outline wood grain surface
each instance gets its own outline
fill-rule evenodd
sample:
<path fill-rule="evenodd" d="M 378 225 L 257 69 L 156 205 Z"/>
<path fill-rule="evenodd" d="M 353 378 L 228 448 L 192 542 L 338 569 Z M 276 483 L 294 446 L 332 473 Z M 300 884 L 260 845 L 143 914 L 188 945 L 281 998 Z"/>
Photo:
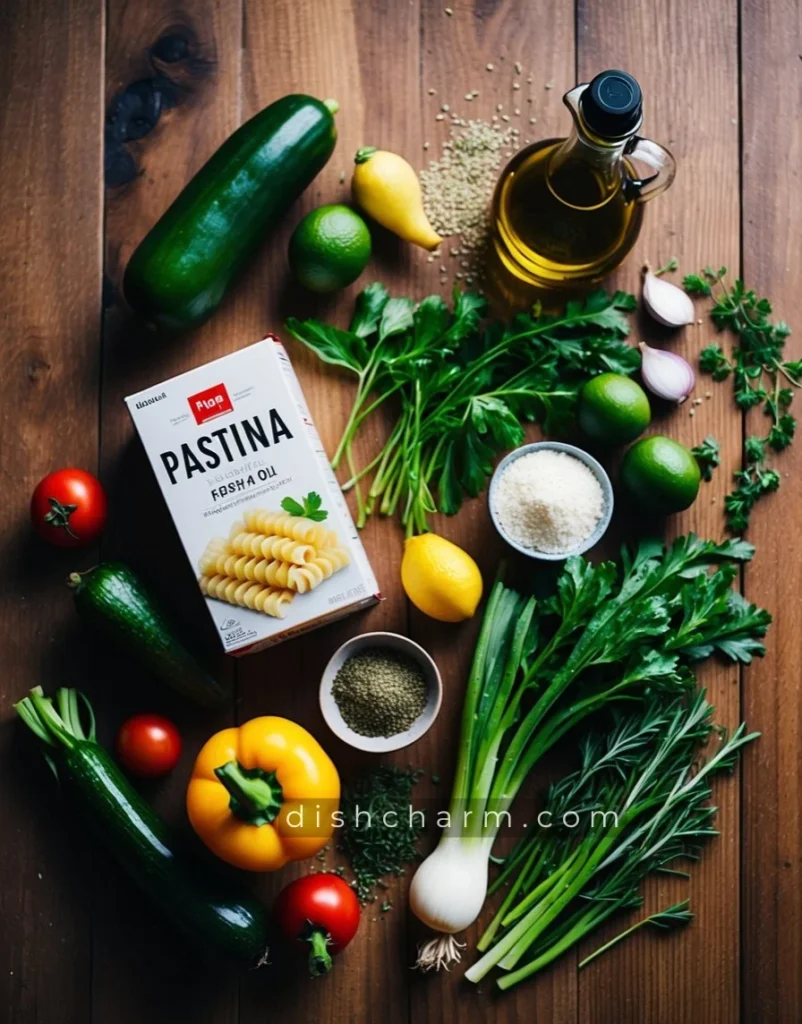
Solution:
<path fill-rule="evenodd" d="M 5 358 L 0 384 L 5 522 L 0 617 L 6 671 L 0 679 L 0 823 L 0 1021 L 21 1024 L 252 1024 L 264 1021 L 548 1021 L 559 1024 L 795 1024 L 802 1020 L 802 830 L 800 670 L 802 555 L 796 542 L 802 493 L 802 457 L 793 448 L 782 456 L 783 488 L 759 508 L 749 534 L 759 552 L 741 580 L 747 596 L 775 613 L 767 657 L 746 671 L 709 665 L 702 677 L 725 725 L 745 719 L 763 734 L 737 775 L 715 787 L 722 835 L 709 846 L 689 885 L 696 920 L 679 934 L 639 934 L 578 974 L 576 953 L 504 996 L 460 982 L 460 973 L 426 978 L 408 969 L 423 931 L 406 909 L 407 877 L 391 882 L 389 914 L 367 907 L 358 936 L 330 977 L 311 983 L 300 964 L 248 975 L 196 960 L 59 804 L 52 783 L 19 733 L 11 705 L 33 685 L 81 684 L 96 702 L 104 742 L 129 712 L 147 708 L 176 718 L 186 739 L 181 764 L 166 783 L 146 788 L 146 796 L 187 834 L 183 800 L 187 772 L 202 742 L 217 727 L 269 712 L 297 720 L 319 736 L 346 778 L 372 762 L 330 737 L 317 709 L 317 683 L 325 661 L 344 638 L 373 628 L 405 632 L 430 650 L 444 673 L 445 701 L 435 728 L 415 747 L 386 760 L 426 767 L 417 797 L 447 799 L 464 681 L 478 623 L 444 627 L 411 610 L 399 585 L 402 534 L 395 523 L 371 521 L 362 536 L 387 600 L 367 613 L 238 663 L 210 650 L 235 697 L 218 717 L 191 713 L 78 627 L 62 578 L 100 557 L 122 557 L 153 583 L 200 643 L 215 644 L 175 532 L 121 401 L 125 395 L 257 340 L 291 314 L 346 322 L 358 285 L 333 298 L 313 298 L 290 284 L 285 257 L 288 236 L 302 213 L 324 202 L 347 201 L 353 152 L 363 144 L 401 151 L 419 169 L 438 154 L 449 129 L 435 118 L 443 103 L 464 116 L 492 117 L 500 103 L 524 140 L 567 133 L 562 93 L 606 67 L 624 67 L 637 77 L 645 94 L 644 133 L 672 149 L 679 169 L 673 188 L 647 209 L 642 235 L 614 284 L 636 291 L 640 264 L 678 257 L 684 272 L 724 263 L 774 300 L 776 312 L 802 333 L 802 296 L 796 281 L 802 234 L 802 16 L 795 0 L 725 0 L 714 7 L 691 0 L 475 0 L 446 6 L 421 0 L 0 0 L 0 310 Z M 153 338 L 130 317 L 118 296 L 122 272 L 133 249 L 189 178 L 240 123 L 288 91 L 338 99 L 338 146 L 330 162 L 275 231 L 246 275 L 208 325 L 176 343 Z M 28 531 L 27 506 L 34 483 L 50 469 L 73 463 L 101 472 L 114 512 L 99 550 L 68 554 L 38 546 Z M 684 408 L 654 425 L 690 445 L 712 432 L 722 442 L 723 465 L 691 511 L 666 523 L 666 532 L 722 535 L 722 504 L 747 428 L 723 385 L 696 409 Z M 332 451 L 348 413 L 352 386 L 294 343 L 289 350 L 325 445 Z M 443 287 L 437 263 L 378 231 L 370 272 L 396 294 L 420 297 Z M 472 552 L 489 580 L 502 553 L 480 497 L 436 528 Z M 706 318 L 670 342 L 690 360 L 714 335 Z M 300 864 L 252 883 L 265 904 L 307 866 Z M 684 897 L 688 884 L 673 879 L 647 889 L 647 909 Z M 362 452 L 376 451 L 385 424 L 377 417 Z M 636 340 L 655 333 L 639 318 Z"/>

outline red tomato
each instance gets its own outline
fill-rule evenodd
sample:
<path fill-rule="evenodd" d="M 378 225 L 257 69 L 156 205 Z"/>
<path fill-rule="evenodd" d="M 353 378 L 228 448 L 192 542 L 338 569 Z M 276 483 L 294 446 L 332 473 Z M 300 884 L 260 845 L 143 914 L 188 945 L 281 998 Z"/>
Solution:
<path fill-rule="evenodd" d="M 170 772 L 176 765 L 180 756 L 182 744 L 178 730 L 172 722 L 158 715 L 152 714 L 138 714 L 125 721 L 118 732 L 115 743 L 117 755 L 123 766 L 132 774 L 143 777 L 156 777 Z"/>
<path fill-rule="evenodd" d="M 331 969 L 331 954 L 339 953 L 352 940 L 358 928 L 360 913 L 359 902 L 352 888 L 340 876 L 330 873 L 306 875 L 287 885 L 277 897 L 275 912 L 279 925 L 288 939 L 310 944 L 309 965 L 311 974 L 317 976 Z"/>
<path fill-rule="evenodd" d="M 65 468 L 52 473 L 43 478 L 34 490 L 31 503 L 31 515 L 34 527 L 42 538 L 52 544 L 62 547 L 79 547 L 89 544 L 97 538 L 105 525 L 107 508 L 106 495 L 98 479 L 87 471 L 75 468 Z"/>

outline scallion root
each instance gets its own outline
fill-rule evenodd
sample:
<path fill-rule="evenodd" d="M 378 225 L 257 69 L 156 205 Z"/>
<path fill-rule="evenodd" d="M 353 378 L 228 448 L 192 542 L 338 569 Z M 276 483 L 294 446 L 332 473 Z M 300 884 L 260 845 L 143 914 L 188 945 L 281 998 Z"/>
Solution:
<path fill-rule="evenodd" d="M 466 947 L 466 943 L 460 942 L 451 934 L 443 934 L 418 946 L 415 968 L 425 972 L 433 969 L 438 971 L 442 968 L 449 971 L 451 964 L 461 961 L 460 950 Z"/>

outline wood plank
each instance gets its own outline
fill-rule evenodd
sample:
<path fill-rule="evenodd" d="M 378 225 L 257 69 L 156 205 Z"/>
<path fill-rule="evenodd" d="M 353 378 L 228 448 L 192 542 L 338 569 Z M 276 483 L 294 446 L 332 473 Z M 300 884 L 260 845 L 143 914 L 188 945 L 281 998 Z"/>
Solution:
<path fill-rule="evenodd" d="M 298 91 L 339 100 L 338 143 L 331 161 L 288 215 L 250 276 L 239 309 L 238 333 L 243 341 L 256 339 L 269 329 L 282 334 L 285 315 L 320 315 L 347 324 L 356 292 L 377 277 L 398 294 L 415 294 L 426 257 L 379 232 L 374 238 L 374 259 L 362 278 L 347 292 L 320 301 L 290 284 L 286 268 L 286 244 L 302 213 L 323 203 L 348 201 L 353 155 L 360 146 L 372 143 L 412 155 L 420 151 L 418 112 L 419 23 L 418 4 L 357 3 L 350 0 L 333 0 L 325 5 L 287 0 L 268 5 L 246 2 L 245 64 L 243 74 L 244 113 L 253 112 L 286 92 Z M 357 937 L 327 979 L 310 985 L 302 958 L 282 966 L 273 978 L 244 977 L 242 996 L 242 1023 L 262 1021 L 266 999 L 275 1014 L 343 1022 L 379 1016 L 389 1024 L 407 1020 L 406 912 L 401 883 L 393 882 L 387 896 L 397 909 L 385 915 L 366 905 Z M 402 539 L 392 523 L 371 523 L 362 536 L 386 600 L 381 606 L 266 653 L 246 659 L 240 669 L 239 719 L 275 712 L 300 722 L 320 739 L 345 779 L 376 762 L 335 741 L 320 717 L 316 694 L 322 668 L 335 649 L 348 637 L 368 630 L 406 631 L 407 611 L 398 581 Z M 348 415 L 353 390 L 350 382 L 326 368 L 298 344 L 284 338 L 326 449 L 332 453 Z M 299 864 L 260 881 L 258 890 L 268 904 L 291 878 L 309 871 L 309 864 Z M 378 419 L 357 450 L 357 459 L 378 448 L 384 427 Z M 386 759 L 405 766 L 410 756 L 404 751 Z"/>
<path fill-rule="evenodd" d="M 522 0 L 453 6 L 453 16 L 446 15 L 443 4 L 427 0 L 422 7 L 422 121 L 424 137 L 431 145 L 419 167 L 436 158 L 448 136 L 448 121 L 435 121 L 443 102 L 462 118 L 510 117 L 509 124 L 518 128 L 520 141 L 568 133 L 567 114 L 561 103 L 562 93 L 574 84 L 574 13 L 566 4 L 533 5 Z M 476 987 L 461 980 L 465 967 L 476 959 L 475 943 L 492 915 L 493 900 L 467 934 L 464 963 L 449 974 L 413 976 L 410 1004 L 411 1019 L 461 1021 L 537 1019 L 566 1022 L 576 1018 L 576 978 L 571 957 L 567 957 L 541 983 L 522 986 L 500 998 L 491 978 Z M 439 776 L 439 783 L 421 782 L 422 792 L 439 807 L 447 807 L 455 762 L 463 693 L 480 619 L 454 626 L 435 622 L 412 609 L 410 634 L 432 653 L 443 673 L 445 698 L 438 722 L 414 749 L 415 761 Z M 476 557 L 488 589 L 502 557 L 514 561 L 496 534 L 487 514 L 486 495 L 467 503 L 455 518 L 438 517 L 434 528 Z M 420 296 L 437 289 L 440 271 L 433 265 Z M 414 957 L 414 944 L 426 937 L 425 930 L 415 921 L 408 958 Z M 468 102 L 463 97 L 476 89 L 480 95 Z M 516 74 L 515 62 L 521 62 L 522 74 Z M 444 253 L 457 245 L 444 245 Z"/>
<path fill-rule="evenodd" d="M 802 557 L 790 529 L 802 495 L 802 456 L 799 441 L 776 462 L 783 478 L 779 494 L 763 501 L 754 515 L 748 536 L 757 545 L 757 557 L 744 576 L 748 599 L 768 607 L 774 615 L 767 657 L 744 672 L 743 698 L 745 719 L 763 734 L 743 773 L 743 1021 L 795 1022 L 802 1019 L 802 856 L 802 771 L 799 754 L 802 732 L 799 637 L 802 624 L 798 595 L 802 581 Z M 802 150 L 800 51 L 802 12 L 793 0 L 779 0 L 771 4 L 743 3 L 741 24 L 742 70 L 743 207 L 742 272 L 746 283 L 771 299 L 777 317 L 786 320 L 795 330 L 788 344 L 789 358 L 802 355 L 802 303 L 796 275 L 802 232 L 802 200 L 799 187 Z M 767 427 L 761 413 L 748 417 L 747 430 L 764 435 Z"/>
<path fill-rule="evenodd" d="M 39 683 L 50 692 L 60 685 L 82 684 L 91 663 L 77 636 L 74 613 L 62 582 L 68 571 L 92 558 L 92 552 L 63 552 L 38 541 L 29 530 L 28 505 L 33 487 L 43 475 L 66 464 L 97 470 L 97 412 L 102 207 L 100 197 L 103 36 L 104 6 L 100 0 L 56 0 L 50 3 L 0 2 L 3 59 L 0 63 L 0 210 L 4 240 L 0 252 L 0 311 L 5 359 L 0 391 L 0 420 L 5 440 L 0 457 L 6 527 L 0 562 L 6 586 L 0 601 L 4 671 L 0 685 L 0 736 L 4 781 L 0 811 L 4 841 L 0 886 L 4 954 L 0 974 L 0 1018 L 20 1024 L 51 1024 L 88 1018 L 91 940 L 85 836 L 61 804 L 57 786 L 11 706 Z"/>
<path fill-rule="evenodd" d="M 199 0 L 187 6 L 159 0 L 131 4 L 110 0 L 105 84 L 107 110 L 105 256 L 108 307 L 105 312 L 101 433 L 101 457 L 114 515 L 103 544 L 103 557 L 120 557 L 142 574 L 176 618 L 212 647 L 220 676 L 233 677 L 233 664 L 216 650 L 214 633 L 206 628 L 203 605 L 162 498 L 122 401 L 123 397 L 235 349 L 230 307 L 222 308 L 206 327 L 174 342 L 152 336 L 125 310 L 116 296 L 126 262 L 136 245 L 190 178 L 239 124 L 241 25 L 239 7 L 216 0 Z M 202 1024 L 233 1024 L 238 1014 L 237 973 L 219 965 L 208 971 L 184 941 L 163 925 L 155 909 L 137 896 L 129 881 L 104 860 L 95 889 L 94 912 L 93 1011 L 95 1020 L 171 1022 L 187 1018 Z M 115 701 L 97 700 L 107 740 L 130 712 L 148 710 L 164 713 L 176 722 L 185 741 L 181 764 L 164 784 L 147 787 L 146 796 L 185 833 L 192 846 L 202 849 L 188 828 L 184 807 L 186 780 L 197 751 L 212 732 L 231 721 L 231 712 L 204 716 L 161 689 L 109 650 L 102 664 L 104 673 L 114 666 Z M 119 135 L 129 123 L 128 139 Z"/>
<path fill-rule="evenodd" d="M 608 66 L 629 70 L 643 87 L 645 113 L 643 133 L 671 149 L 678 163 L 677 179 L 669 191 L 648 206 L 640 239 L 614 283 L 637 293 L 639 269 L 647 259 L 656 266 L 676 255 L 684 273 L 710 262 L 737 263 L 739 247 L 737 88 L 737 4 L 732 0 L 713 9 L 685 0 L 670 5 L 637 1 L 588 3 L 580 0 L 577 21 L 579 78 L 585 81 Z M 590 966 L 580 977 L 580 1020 L 589 1024 L 733 1022 L 739 1014 L 739 804 L 737 782 L 725 779 L 715 786 L 722 836 L 709 845 L 700 864 L 693 867 L 691 887 L 662 884 L 648 888 L 646 910 L 654 910 L 689 894 L 696 920 L 681 933 L 666 937 L 642 932 Z M 691 530 L 713 538 L 723 536 L 722 501 L 740 454 L 741 423 L 725 390 L 718 389 L 699 408 L 685 406 L 666 417 L 656 417 L 651 429 L 694 446 L 710 432 L 722 442 L 722 467 L 691 510 L 668 521 L 669 532 L 674 535 Z M 707 665 L 699 676 L 723 723 L 730 726 L 739 720 L 738 671 L 731 666 Z M 696 363 L 698 352 L 712 334 L 709 324 L 692 325 L 670 340 L 641 320 L 640 331 Z M 583 946 L 584 955 L 618 930 L 619 920 Z M 707 384 L 701 377 L 695 394 L 704 396 Z"/>

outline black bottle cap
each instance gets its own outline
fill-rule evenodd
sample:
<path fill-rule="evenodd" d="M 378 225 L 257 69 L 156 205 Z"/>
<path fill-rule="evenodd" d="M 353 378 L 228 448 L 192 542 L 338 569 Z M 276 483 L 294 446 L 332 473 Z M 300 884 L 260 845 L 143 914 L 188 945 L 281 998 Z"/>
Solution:
<path fill-rule="evenodd" d="M 612 139 L 620 138 L 633 132 L 640 122 L 642 114 L 642 93 L 637 81 L 629 74 L 620 70 L 606 70 L 596 76 L 582 94 L 580 100 L 581 111 L 585 122 L 592 132 L 599 136 Z"/>

